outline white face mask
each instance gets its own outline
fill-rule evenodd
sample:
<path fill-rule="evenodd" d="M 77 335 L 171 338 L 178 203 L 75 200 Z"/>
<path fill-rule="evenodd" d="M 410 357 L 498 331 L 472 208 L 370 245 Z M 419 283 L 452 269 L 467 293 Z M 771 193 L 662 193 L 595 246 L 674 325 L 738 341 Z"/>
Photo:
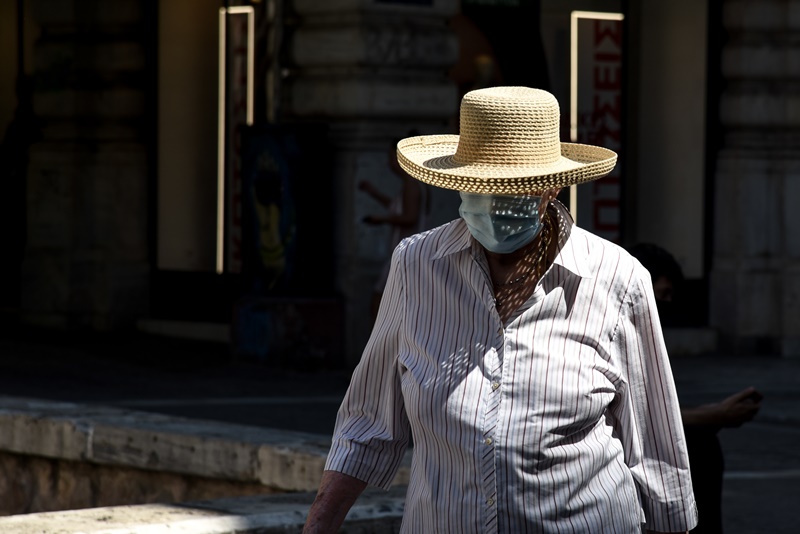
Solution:
<path fill-rule="evenodd" d="M 459 211 L 473 237 L 489 251 L 504 254 L 511 253 L 532 242 L 542 229 L 542 222 L 539 213 L 542 197 L 526 195 L 501 195 L 479 194 L 460 192 L 462 201 Z"/>

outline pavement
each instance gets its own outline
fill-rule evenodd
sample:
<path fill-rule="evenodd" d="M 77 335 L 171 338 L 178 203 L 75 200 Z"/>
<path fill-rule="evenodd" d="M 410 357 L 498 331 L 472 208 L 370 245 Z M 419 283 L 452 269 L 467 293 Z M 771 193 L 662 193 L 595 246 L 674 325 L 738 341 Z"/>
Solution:
<path fill-rule="evenodd" d="M 233 358 L 227 344 L 179 340 L 138 333 L 124 335 L 68 334 L 30 330 L 0 333 L 0 395 L 28 397 L 121 407 L 186 417 L 330 435 L 339 403 L 349 381 L 348 370 L 312 369 L 299 362 L 296 368 L 275 368 L 266 363 Z M 719 433 L 727 462 L 723 498 L 726 534 L 795 534 L 800 532 L 800 514 L 795 513 L 800 502 L 800 359 L 784 359 L 762 355 L 740 356 L 716 354 L 704 356 L 682 356 L 672 358 L 673 371 L 683 405 L 713 403 L 748 386 L 754 386 L 765 395 L 761 411 L 751 423 Z"/>
<path fill-rule="evenodd" d="M 137 333 L 114 336 L 60 333 L 45 331 L 27 330 L 0 335 L 0 396 L 18 396 L 122 407 L 188 417 L 324 434 L 332 433 L 336 411 L 349 382 L 349 373 L 343 370 L 273 367 L 261 362 L 234 358 L 227 344 L 184 340 Z"/>

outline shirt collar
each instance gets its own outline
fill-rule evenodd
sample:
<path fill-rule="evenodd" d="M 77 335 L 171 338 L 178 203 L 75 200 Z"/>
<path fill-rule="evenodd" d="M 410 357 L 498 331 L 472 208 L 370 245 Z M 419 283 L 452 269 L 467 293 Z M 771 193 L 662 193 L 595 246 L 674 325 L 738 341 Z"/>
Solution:
<path fill-rule="evenodd" d="M 560 201 L 555 200 L 551 202 L 551 206 L 558 223 L 559 252 L 554 260 L 555 264 L 582 278 L 593 278 L 594 272 L 589 258 L 591 251 L 591 241 L 583 235 L 579 236 L 574 234 L 582 232 L 575 224 L 567 208 Z M 477 248 L 477 244 L 470 234 L 463 219 L 459 218 L 451 223 L 450 231 L 445 235 L 432 260 L 436 260 L 469 249 Z"/>
<path fill-rule="evenodd" d="M 462 251 L 471 248 L 473 240 L 468 230 L 464 221 L 460 218 L 450 223 L 450 231 L 445 235 L 435 254 L 431 257 L 433 261 Z"/>
<path fill-rule="evenodd" d="M 596 272 L 590 259 L 593 244 L 586 232 L 577 227 L 569 211 L 561 202 L 554 200 L 551 204 L 558 222 L 558 247 L 559 251 L 553 263 L 582 278 L 592 278 Z"/>

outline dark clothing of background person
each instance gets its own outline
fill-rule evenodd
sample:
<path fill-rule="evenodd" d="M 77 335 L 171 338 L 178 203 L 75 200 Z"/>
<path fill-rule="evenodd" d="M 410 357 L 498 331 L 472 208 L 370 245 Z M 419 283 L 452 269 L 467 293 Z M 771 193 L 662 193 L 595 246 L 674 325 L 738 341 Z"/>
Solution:
<path fill-rule="evenodd" d="M 722 489 L 724 466 L 724 457 L 718 435 L 718 428 L 701 427 L 683 424 L 691 469 L 691 475 L 698 511 L 699 525 L 691 532 L 706 534 L 722 534 Z"/>

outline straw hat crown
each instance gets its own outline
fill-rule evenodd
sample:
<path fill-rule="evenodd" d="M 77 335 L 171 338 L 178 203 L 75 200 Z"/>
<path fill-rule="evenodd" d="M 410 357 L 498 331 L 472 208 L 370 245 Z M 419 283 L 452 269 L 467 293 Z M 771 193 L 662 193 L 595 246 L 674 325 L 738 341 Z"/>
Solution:
<path fill-rule="evenodd" d="M 469 92 L 463 97 L 460 112 L 460 135 L 430 135 L 413 137 L 401 140 L 397 145 L 398 161 L 403 169 L 413 177 L 435 186 L 473 193 L 518 194 L 563 187 L 592 180 L 608 174 L 614 167 L 617 157 L 613 151 L 597 146 L 559 142 L 560 113 L 558 103 L 554 96 L 546 91 L 524 87 L 494 87 Z"/>
<path fill-rule="evenodd" d="M 560 115 L 558 102 L 553 95 L 545 91 L 523 87 L 498 87 L 469 92 L 462 100 L 460 114 L 460 138 L 454 161 L 464 164 L 549 166 L 556 163 L 562 154 L 559 136 L 559 125 Z"/>

